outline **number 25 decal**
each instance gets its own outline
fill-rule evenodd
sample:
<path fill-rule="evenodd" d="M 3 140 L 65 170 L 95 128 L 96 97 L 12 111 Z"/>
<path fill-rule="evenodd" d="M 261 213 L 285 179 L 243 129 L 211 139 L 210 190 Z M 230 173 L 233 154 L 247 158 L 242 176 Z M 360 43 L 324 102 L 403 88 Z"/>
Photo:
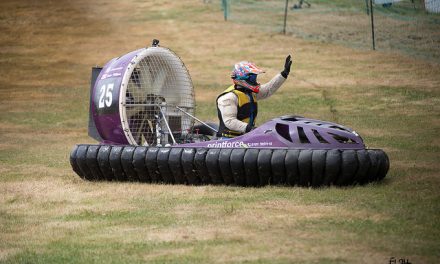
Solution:
<path fill-rule="evenodd" d="M 105 84 L 101 86 L 99 94 L 99 103 L 98 108 L 110 107 L 112 103 L 112 93 L 114 85 L 115 84 L 111 83 L 106 85 Z"/>

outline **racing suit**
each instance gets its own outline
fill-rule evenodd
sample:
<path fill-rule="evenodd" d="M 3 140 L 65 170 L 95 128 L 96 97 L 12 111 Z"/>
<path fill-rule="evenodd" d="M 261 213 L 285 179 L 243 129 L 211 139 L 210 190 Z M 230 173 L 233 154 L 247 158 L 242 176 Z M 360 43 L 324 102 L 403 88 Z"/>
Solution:
<path fill-rule="evenodd" d="M 227 89 L 217 97 L 217 106 L 218 116 L 220 121 L 219 130 L 217 134 L 218 137 L 233 137 L 241 135 L 250 131 L 255 125 L 255 119 L 257 115 L 258 109 L 257 101 L 268 98 L 278 90 L 287 78 L 279 74 L 277 74 L 267 83 L 261 85 L 259 93 L 253 93 L 247 89 L 241 87 L 237 85 L 232 86 Z"/>

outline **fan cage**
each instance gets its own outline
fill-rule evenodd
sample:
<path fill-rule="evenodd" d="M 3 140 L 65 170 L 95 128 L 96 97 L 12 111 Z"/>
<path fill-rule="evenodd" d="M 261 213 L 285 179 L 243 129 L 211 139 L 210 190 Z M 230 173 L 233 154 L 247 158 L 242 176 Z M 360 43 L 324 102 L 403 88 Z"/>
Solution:
<path fill-rule="evenodd" d="M 194 124 L 194 119 L 187 114 L 194 115 L 195 109 L 194 88 L 189 73 L 182 61 L 176 54 L 167 48 L 159 47 L 150 47 L 143 50 L 132 59 L 124 75 L 121 86 L 120 101 L 120 115 L 122 122 L 122 126 L 129 143 L 133 145 L 156 145 L 173 143 L 175 137 L 183 137 Z"/>

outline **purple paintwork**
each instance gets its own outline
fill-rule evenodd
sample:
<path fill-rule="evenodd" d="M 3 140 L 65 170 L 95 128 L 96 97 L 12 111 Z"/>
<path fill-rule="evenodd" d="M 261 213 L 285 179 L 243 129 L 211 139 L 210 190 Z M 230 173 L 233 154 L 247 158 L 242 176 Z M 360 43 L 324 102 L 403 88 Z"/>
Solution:
<path fill-rule="evenodd" d="M 102 138 L 104 143 L 108 143 L 129 144 L 122 128 L 119 105 L 120 91 L 123 77 L 132 59 L 145 49 L 140 49 L 129 53 L 121 57 L 115 58 L 110 61 L 104 66 L 97 79 L 93 88 L 92 95 L 93 100 L 91 109 L 92 113 L 92 116 L 98 132 Z M 113 84 L 111 107 L 99 108 L 100 94 L 100 89 L 104 86 L 108 85 Z"/>
<path fill-rule="evenodd" d="M 235 138 L 187 144 L 175 145 L 179 147 L 196 147 L 219 148 L 255 148 L 286 149 L 366 149 L 362 139 L 357 133 L 346 127 L 334 123 L 294 116 L 286 116 L 273 119 L 244 135 Z"/>

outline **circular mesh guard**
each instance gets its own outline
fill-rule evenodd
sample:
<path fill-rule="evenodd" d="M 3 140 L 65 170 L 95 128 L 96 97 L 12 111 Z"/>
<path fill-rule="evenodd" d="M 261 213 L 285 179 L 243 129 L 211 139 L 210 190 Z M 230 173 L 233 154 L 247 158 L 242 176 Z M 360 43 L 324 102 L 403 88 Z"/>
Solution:
<path fill-rule="evenodd" d="M 125 90 L 125 100 L 123 100 L 125 107 L 125 120 L 129 130 L 127 136 L 130 143 L 134 145 L 151 145 L 172 143 L 172 138 L 170 132 L 177 136 L 181 133 L 187 131 L 194 123 L 193 119 L 181 111 L 176 108 L 176 105 L 193 116 L 195 107 L 193 86 L 191 79 L 187 70 L 183 63 L 177 55 L 168 49 L 160 47 L 150 47 L 131 61 L 134 67 L 131 67 L 132 71 Z"/>

